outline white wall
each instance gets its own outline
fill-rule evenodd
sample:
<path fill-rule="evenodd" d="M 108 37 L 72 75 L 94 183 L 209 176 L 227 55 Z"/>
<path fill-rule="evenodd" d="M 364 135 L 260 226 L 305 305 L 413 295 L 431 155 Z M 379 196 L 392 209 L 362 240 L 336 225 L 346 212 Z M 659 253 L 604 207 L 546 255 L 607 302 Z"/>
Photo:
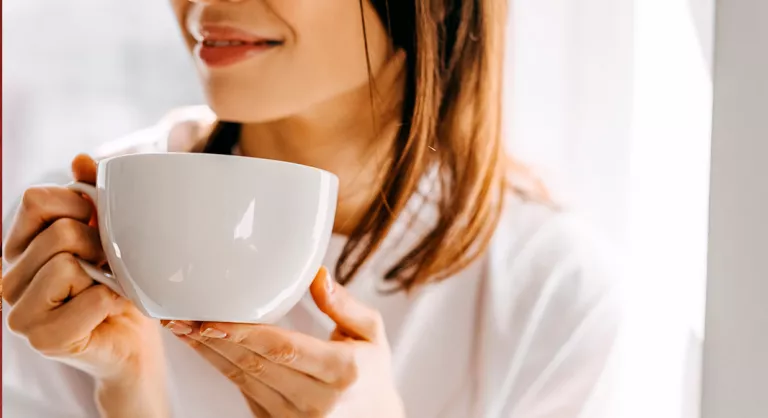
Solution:
<path fill-rule="evenodd" d="M 768 106 L 768 2 L 761 0 L 719 0 L 717 7 L 715 65 L 714 122 L 712 150 L 709 263 L 702 411 L 702 418 L 763 418 L 768 416 L 768 262 Z"/>
<path fill-rule="evenodd" d="M 632 281 L 628 297 L 631 331 L 628 335 L 626 360 L 627 398 L 622 400 L 624 418 L 699 418 L 698 401 L 701 344 L 703 337 L 704 299 L 707 255 L 708 187 L 711 129 L 712 82 L 710 65 L 713 0 L 636 0 L 635 5 L 636 23 L 631 167 L 629 229 Z"/>
<path fill-rule="evenodd" d="M 634 0 L 513 0 L 508 28 L 505 92 L 505 126 L 510 147 L 516 157 L 533 166 L 559 198 L 578 210 L 612 242 L 624 246 L 627 242 L 627 203 L 630 193 L 626 183 L 629 173 L 633 86 L 634 28 Z"/>
<path fill-rule="evenodd" d="M 39 180 L 46 171 L 66 166 L 76 153 L 89 151 L 104 142 L 152 124 L 174 107 L 204 102 L 192 62 L 183 46 L 176 22 L 167 0 L 96 1 L 90 0 L 47 1 L 43 0 L 3 0 L 3 79 L 2 110 L 4 214 L 26 186 Z"/>

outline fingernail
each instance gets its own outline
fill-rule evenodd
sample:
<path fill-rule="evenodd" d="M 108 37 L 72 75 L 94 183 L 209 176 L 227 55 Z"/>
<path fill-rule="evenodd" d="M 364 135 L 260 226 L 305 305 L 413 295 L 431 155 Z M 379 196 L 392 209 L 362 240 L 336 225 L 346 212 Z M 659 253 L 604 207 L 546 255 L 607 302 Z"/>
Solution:
<path fill-rule="evenodd" d="M 211 338 L 219 339 L 224 338 L 226 337 L 226 333 L 223 332 L 219 330 L 212 328 L 207 328 L 201 332 L 201 336 Z"/>
<path fill-rule="evenodd" d="M 188 326 L 184 324 L 173 321 L 171 321 L 165 326 L 168 328 L 175 334 L 178 335 L 185 335 L 189 334 L 192 330 L 191 327 Z"/>

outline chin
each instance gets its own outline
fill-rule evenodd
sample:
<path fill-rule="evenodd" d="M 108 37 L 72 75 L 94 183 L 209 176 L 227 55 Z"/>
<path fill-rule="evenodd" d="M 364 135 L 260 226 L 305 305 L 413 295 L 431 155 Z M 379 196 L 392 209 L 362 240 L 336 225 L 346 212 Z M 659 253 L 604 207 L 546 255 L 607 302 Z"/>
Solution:
<path fill-rule="evenodd" d="M 301 106 L 289 97 L 290 93 L 273 84 L 235 82 L 225 79 L 206 80 L 204 88 L 208 105 L 220 120 L 242 123 L 257 123 L 273 121 L 288 117 L 298 112 Z"/>
<path fill-rule="evenodd" d="M 222 104 L 209 100 L 208 102 L 209 106 L 219 120 L 227 122 L 242 123 L 257 123 L 268 122 L 272 120 L 280 119 L 281 115 L 274 113 L 260 112 L 252 107 L 233 106 L 230 104 Z"/>
<path fill-rule="evenodd" d="M 290 110 L 283 107 L 271 105 L 268 101 L 254 101 L 256 100 L 243 101 L 233 100 L 212 95 L 208 95 L 207 104 L 220 120 L 229 122 L 244 123 L 259 123 L 272 121 L 284 118 L 291 114 Z"/>

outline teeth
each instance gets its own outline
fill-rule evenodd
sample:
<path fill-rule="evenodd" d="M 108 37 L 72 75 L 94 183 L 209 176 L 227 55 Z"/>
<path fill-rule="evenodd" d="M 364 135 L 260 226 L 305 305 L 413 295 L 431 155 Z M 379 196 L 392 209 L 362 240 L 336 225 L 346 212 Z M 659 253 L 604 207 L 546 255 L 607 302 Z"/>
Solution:
<path fill-rule="evenodd" d="M 209 46 L 216 47 L 237 46 L 243 45 L 247 43 L 240 41 L 204 41 L 204 45 Z"/>
<path fill-rule="evenodd" d="M 232 41 L 218 41 L 206 40 L 202 42 L 204 46 L 213 47 L 220 47 L 237 46 L 246 45 L 269 46 L 274 46 L 281 45 L 281 41 L 268 40 L 264 40 L 256 42 Z"/>

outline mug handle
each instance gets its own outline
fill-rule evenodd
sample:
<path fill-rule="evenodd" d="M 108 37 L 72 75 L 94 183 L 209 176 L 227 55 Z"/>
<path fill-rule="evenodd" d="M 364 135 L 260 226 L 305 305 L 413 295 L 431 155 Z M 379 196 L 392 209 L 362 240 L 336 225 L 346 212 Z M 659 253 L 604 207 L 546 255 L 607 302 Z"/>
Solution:
<path fill-rule="evenodd" d="M 108 287 L 122 297 L 126 297 L 125 293 L 117 281 L 114 275 L 106 273 L 101 269 L 92 264 L 80 259 L 78 259 L 79 264 L 88 275 L 94 280 Z M 65 186 L 69 189 L 83 194 L 89 197 L 95 205 L 97 201 L 97 190 L 95 186 L 81 182 L 74 182 Z"/>

